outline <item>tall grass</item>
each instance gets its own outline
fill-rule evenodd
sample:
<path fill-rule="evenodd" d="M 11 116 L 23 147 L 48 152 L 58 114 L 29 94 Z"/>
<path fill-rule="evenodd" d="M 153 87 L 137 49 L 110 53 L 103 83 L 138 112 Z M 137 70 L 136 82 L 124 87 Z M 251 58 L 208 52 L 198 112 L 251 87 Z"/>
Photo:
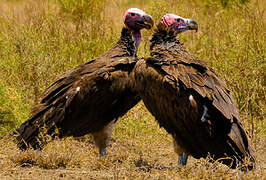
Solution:
<path fill-rule="evenodd" d="M 225 79 L 234 93 L 245 123 L 252 135 L 265 134 L 264 116 L 265 112 L 265 35 L 265 3 L 261 1 L 244 2 L 240 1 L 226 1 L 226 7 L 222 1 L 215 0 L 201 1 L 189 1 L 171 0 L 166 3 L 162 1 L 127 1 L 117 1 L 113 2 L 104 0 L 96 1 L 80 0 L 74 1 L 60 0 L 54 1 L 27 0 L 23 1 L 1 1 L 0 5 L 5 8 L 0 14 L 0 79 L 3 90 L 12 88 L 16 95 L 15 99 L 22 99 L 19 103 L 15 101 L 9 101 L 9 107 L 15 107 L 8 110 L 12 114 L 17 114 L 7 120 L 19 122 L 24 121 L 33 103 L 37 102 L 42 91 L 50 84 L 63 72 L 75 66 L 98 56 L 112 46 L 119 37 L 122 24 L 122 16 L 125 10 L 131 6 L 143 8 L 157 20 L 165 13 L 172 12 L 182 16 L 195 19 L 199 24 L 199 33 L 185 33 L 181 35 L 181 39 L 189 50 L 203 60 L 208 61 L 218 74 Z M 139 56 L 149 56 L 149 40 L 151 32 L 144 33 L 144 39 L 139 51 Z M 1 99 L 10 99 L 5 92 Z M 18 108 L 22 112 L 15 112 Z"/>

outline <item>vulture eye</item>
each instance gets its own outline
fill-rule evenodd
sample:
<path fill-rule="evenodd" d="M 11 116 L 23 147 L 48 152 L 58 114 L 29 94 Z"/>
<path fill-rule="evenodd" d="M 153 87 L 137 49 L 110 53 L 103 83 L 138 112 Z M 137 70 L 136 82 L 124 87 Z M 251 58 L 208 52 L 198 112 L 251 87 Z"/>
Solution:
<path fill-rule="evenodd" d="M 181 22 L 181 19 L 177 19 L 176 22 L 179 23 Z"/>
<path fill-rule="evenodd" d="M 133 18 L 136 14 L 134 13 L 130 13 L 130 14 Z"/>

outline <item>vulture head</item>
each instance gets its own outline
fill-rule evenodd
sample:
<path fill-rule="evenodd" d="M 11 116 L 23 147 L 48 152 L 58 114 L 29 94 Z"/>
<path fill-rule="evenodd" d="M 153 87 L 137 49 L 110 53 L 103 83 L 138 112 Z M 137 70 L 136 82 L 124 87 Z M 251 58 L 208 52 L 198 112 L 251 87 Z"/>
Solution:
<path fill-rule="evenodd" d="M 198 24 L 194 20 L 190 19 L 187 19 L 174 14 L 167 14 L 163 16 L 157 27 L 160 30 L 164 30 L 174 32 L 174 34 L 178 34 L 187 30 L 195 30 L 197 33 L 198 28 Z"/>
<path fill-rule="evenodd" d="M 151 29 L 154 24 L 154 22 L 151 15 L 147 14 L 143 11 L 137 8 L 130 8 L 125 12 L 124 19 L 124 23 L 127 29 L 133 32 L 133 37 L 136 43 L 136 45 L 137 49 L 141 40 L 141 35 L 140 30 L 144 28 L 147 29 Z"/>
<path fill-rule="evenodd" d="M 143 11 L 137 8 L 129 8 L 125 13 L 124 18 L 124 22 L 126 26 L 129 30 L 138 31 L 139 31 L 144 28 L 149 29 L 151 29 L 154 24 L 154 22 L 151 15 L 147 14 Z"/>

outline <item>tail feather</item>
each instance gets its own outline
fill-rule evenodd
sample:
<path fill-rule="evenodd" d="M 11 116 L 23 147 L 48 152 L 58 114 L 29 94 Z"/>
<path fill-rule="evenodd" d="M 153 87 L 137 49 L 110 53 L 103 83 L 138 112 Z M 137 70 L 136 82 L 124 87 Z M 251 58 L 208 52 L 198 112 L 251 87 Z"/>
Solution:
<path fill-rule="evenodd" d="M 231 149 L 226 153 L 230 154 L 229 156 L 236 158 L 235 163 L 234 161 L 233 167 L 236 167 L 238 163 L 237 162 L 238 160 L 245 170 L 247 169 L 250 170 L 254 168 L 255 164 L 255 159 L 252 153 L 251 147 L 250 146 L 248 142 L 247 136 L 241 125 L 237 122 L 234 122 L 232 125 L 230 133 L 228 135 L 229 138 L 227 142 L 230 147 L 229 149 Z"/>
<path fill-rule="evenodd" d="M 39 128 L 40 127 L 34 126 L 29 120 L 27 121 L 21 125 L 19 129 L 17 129 L 14 133 L 18 142 L 17 144 L 19 149 L 25 150 L 31 146 L 32 148 L 37 149 L 41 149 L 40 141 L 38 140 Z"/>
<path fill-rule="evenodd" d="M 70 103 L 75 97 L 75 93 L 70 93 L 67 91 L 71 88 L 71 84 L 74 78 L 68 78 L 71 80 L 67 81 L 63 78 L 56 82 L 52 85 L 44 92 L 43 97 L 41 102 L 33 107 L 31 114 L 31 118 L 22 124 L 14 133 L 17 137 L 18 147 L 23 150 L 27 149 L 30 146 L 35 149 L 41 149 L 46 142 L 45 135 L 49 135 L 53 137 L 56 135 L 55 130 L 57 129 L 56 126 L 59 123 L 64 119 L 65 114 L 65 110 Z"/>
<path fill-rule="evenodd" d="M 22 124 L 14 133 L 18 142 L 17 143 L 19 148 L 23 150 L 27 149 L 27 148 L 31 147 L 34 149 L 42 149 L 42 148 L 47 142 L 46 138 L 47 136 L 45 135 L 50 135 L 48 136 L 53 137 L 58 134 L 56 134 L 56 124 L 61 121 L 64 116 L 64 112 L 63 114 L 64 109 L 62 108 L 57 108 L 60 110 L 58 111 L 55 110 L 53 105 L 45 106 L 40 106 L 39 104 L 39 109 L 34 112 L 36 113 L 32 115 L 32 117 Z"/>

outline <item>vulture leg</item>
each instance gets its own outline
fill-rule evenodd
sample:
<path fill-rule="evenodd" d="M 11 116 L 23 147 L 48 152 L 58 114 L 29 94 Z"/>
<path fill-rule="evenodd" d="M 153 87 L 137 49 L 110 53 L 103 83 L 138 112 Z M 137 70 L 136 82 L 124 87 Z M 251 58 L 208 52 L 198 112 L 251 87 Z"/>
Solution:
<path fill-rule="evenodd" d="M 185 166 L 187 162 L 188 156 L 188 155 L 185 151 L 177 142 L 173 137 L 174 149 L 174 150 L 178 155 L 178 164 L 182 166 Z"/>
<path fill-rule="evenodd" d="M 178 156 L 178 164 L 182 166 L 185 166 L 187 164 L 188 154 L 187 153 L 183 153 L 183 154 Z"/>
<path fill-rule="evenodd" d="M 99 151 L 100 155 L 106 157 L 107 155 L 107 149 L 106 149 L 107 147 L 110 143 L 112 133 L 114 125 L 114 124 L 116 121 L 116 119 L 112 121 L 104 127 L 104 128 L 97 132 L 93 133 L 92 134 L 96 145 L 99 149 Z"/>

